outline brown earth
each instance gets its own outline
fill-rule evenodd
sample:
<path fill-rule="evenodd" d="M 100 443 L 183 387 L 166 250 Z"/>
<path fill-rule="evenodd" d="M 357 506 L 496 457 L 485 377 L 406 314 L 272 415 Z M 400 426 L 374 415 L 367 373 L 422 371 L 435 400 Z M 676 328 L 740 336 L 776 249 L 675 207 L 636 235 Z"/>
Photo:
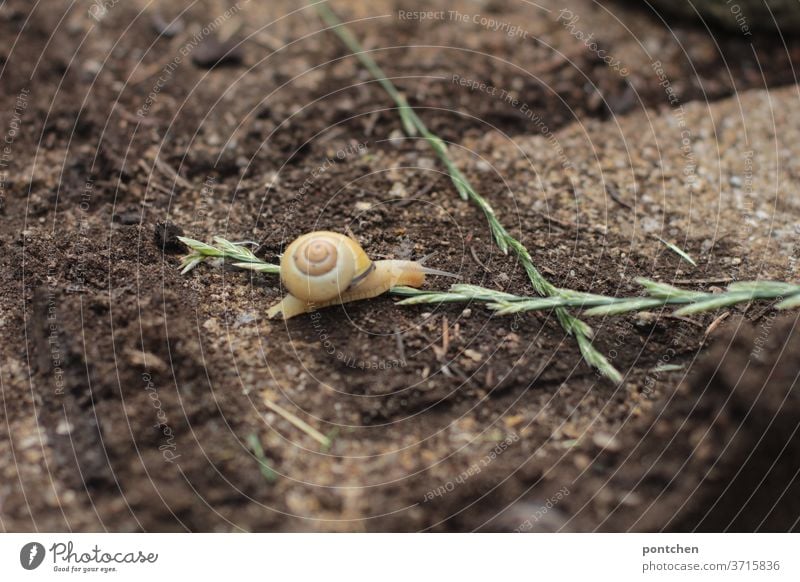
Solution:
<path fill-rule="evenodd" d="M 597 346 L 626 376 L 617 387 L 583 364 L 575 343 L 548 314 L 495 317 L 481 306 L 399 307 L 387 296 L 280 323 L 264 319 L 265 309 L 281 297 L 278 280 L 206 264 L 181 277 L 179 234 L 257 241 L 258 255 L 272 262 L 295 236 L 314 229 L 352 230 L 372 257 L 418 258 L 433 253 L 429 263 L 468 282 L 518 293 L 532 293 L 520 266 L 493 247 L 481 212 L 459 199 L 425 142 L 404 138 L 392 103 L 310 10 L 289 2 L 106 3 L 103 11 L 56 0 L 39 4 L 18 0 L 0 5 L 0 131 L 4 131 L 0 229 L 0 523 L 6 531 L 376 531 L 795 530 L 800 519 L 797 312 L 779 315 L 762 303 L 680 320 L 667 312 L 593 320 Z M 800 41 L 773 33 L 744 37 L 614 2 L 479 2 L 333 2 L 359 36 L 430 127 L 451 143 L 453 156 L 555 284 L 598 293 L 635 295 L 634 277 L 645 276 L 709 291 L 735 278 L 796 280 L 800 177 L 796 74 Z M 272 411 L 265 401 L 275 402 L 334 439 L 328 450 Z M 249 446 L 255 435 L 278 479 L 266 479 Z M 692 268 L 655 239 L 672 240 L 698 260 Z M 399 11 L 445 10 L 443 18 L 401 17 Z"/>

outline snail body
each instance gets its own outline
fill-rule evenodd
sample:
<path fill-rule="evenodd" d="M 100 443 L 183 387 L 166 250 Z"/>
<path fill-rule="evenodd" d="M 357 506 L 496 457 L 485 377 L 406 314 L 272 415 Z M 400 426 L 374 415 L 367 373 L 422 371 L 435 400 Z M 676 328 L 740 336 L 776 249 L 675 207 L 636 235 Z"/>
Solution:
<path fill-rule="evenodd" d="M 344 235 L 328 231 L 318 231 L 303 235 L 289 245 L 281 258 L 280 269 L 281 280 L 288 292 L 282 301 L 270 308 L 267 314 L 270 318 L 281 316 L 286 319 L 324 307 L 376 297 L 388 291 L 391 287 L 401 285 L 416 287 L 422 286 L 426 274 L 451 275 L 442 271 L 430 269 L 415 261 L 401 260 L 389 260 L 371 261 L 357 241 Z"/>

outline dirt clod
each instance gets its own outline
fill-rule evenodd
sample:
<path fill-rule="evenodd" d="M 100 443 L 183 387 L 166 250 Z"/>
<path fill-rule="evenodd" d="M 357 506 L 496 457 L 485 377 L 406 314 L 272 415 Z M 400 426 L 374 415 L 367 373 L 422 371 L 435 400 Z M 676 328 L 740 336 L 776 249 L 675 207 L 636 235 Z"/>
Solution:
<path fill-rule="evenodd" d="M 171 253 L 182 252 L 188 252 L 188 248 L 177 238 L 185 234 L 182 228 L 171 221 L 167 220 L 157 222 L 154 229 L 154 238 L 157 248 L 161 249 L 165 252 Z"/>

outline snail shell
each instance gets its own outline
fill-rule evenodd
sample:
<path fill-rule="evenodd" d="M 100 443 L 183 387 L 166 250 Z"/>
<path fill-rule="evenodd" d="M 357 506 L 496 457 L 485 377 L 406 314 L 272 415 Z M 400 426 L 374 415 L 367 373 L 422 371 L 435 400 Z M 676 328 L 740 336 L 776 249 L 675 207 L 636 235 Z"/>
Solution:
<path fill-rule="evenodd" d="M 302 235 L 290 244 L 283 255 L 280 264 L 282 281 L 291 295 L 308 303 L 326 302 L 338 297 L 352 285 L 367 276 L 374 267 L 372 262 L 357 242 L 345 235 L 328 231 L 319 231 Z"/>

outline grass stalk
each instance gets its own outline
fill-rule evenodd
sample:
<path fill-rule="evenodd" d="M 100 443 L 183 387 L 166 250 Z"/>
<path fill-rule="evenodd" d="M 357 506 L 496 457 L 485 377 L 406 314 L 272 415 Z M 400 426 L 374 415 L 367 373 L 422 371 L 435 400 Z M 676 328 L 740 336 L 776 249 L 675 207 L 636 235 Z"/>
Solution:
<path fill-rule="evenodd" d="M 766 280 L 733 282 L 722 293 L 712 293 L 690 290 L 645 278 L 636 278 L 635 282 L 643 288 L 645 295 L 615 297 L 554 287 L 554 293 L 549 297 L 523 296 L 469 284 L 453 284 L 448 291 L 432 291 L 406 287 L 394 287 L 389 292 L 402 298 L 397 305 L 410 305 L 481 302 L 500 315 L 547 311 L 562 308 L 580 309 L 585 317 L 612 316 L 635 312 L 649 311 L 671 306 L 679 307 L 674 314 L 679 316 L 708 312 L 755 300 L 777 300 L 776 309 L 783 310 L 800 307 L 800 284 Z M 192 250 L 183 260 L 182 265 L 191 263 L 195 266 L 210 258 L 228 261 L 240 268 L 275 274 L 279 273 L 279 266 L 260 260 L 245 247 L 215 236 L 216 247 L 193 239 L 182 237 L 181 240 Z M 252 255 L 247 262 L 239 262 L 248 253 Z"/>
<path fill-rule="evenodd" d="M 409 106 L 405 97 L 395 86 L 372 57 L 325 2 L 310 3 L 321 18 L 381 85 L 396 104 L 405 132 L 411 136 L 419 135 L 427 141 L 447 170 L 455 189 L 463 200 L 471 202 L 483 211 L 495 242 L 505 255 L 510 251 L 519 259 L 536 293 L 544 297 L 558 296 L 558 289 L 545 278 L 535 266 L 528 250 L 521 242 L 511 235 L 497 218 L 490 203 L 478 193 L 449 156 L 447 146 L 444 141 L 429 130 L 413 109 Z M 584 359 L 606 376 L 618 384 L 622 381 L 622 376 L 591 343 L 592 331 L 587 324 L 572 315 L 563 307 L 556 307 L 554 312 L 562 328 L 569 334 L 575 336 Z"/>
<path fill-rule="evenodd" d="M 245 245 L 234 243 L 218 236 L 212 238 L 217 247 L 191 238 L 179 236 L 178 239 L 190 249 L 191 253 L 183 257 L 180 267 L 182 274 L 186 274 L 202 262 L 211 259 L 220 259 L 231 262 L 235 267 L 267 273 L 279 274 L 280 270 L 279 266 L 264 262 L 260 259 Z"/>
<path fill-rule="evenodd" d="M 482 301 L 487 303 L 487 307 L 501 315 L 538 311 L 545 311 L 559 307 L 569 307 L 583 310 L 583 315 L 588 317 L 611 316 L 635 312 L 650 311 L 671 306 L 681 306 L 673 314 L 679 316 L 710 312 L 722 308 L 757 300 L 769 300 L 778 301 L 774 308 L 782 310 L 800 307 L 800 284 L 796 284 L 773 281 L 751 281 L 732 283 L 722 293 L 708 293 L 681 289 L 640 277 L 636 281 L 647 292 L 647 296 L 617 297 L 572 292 L 560 288 L 555 296 L 548 298 L 540 298 L 512 295 L 487 289 L 466 295 L 459 285 L 454 285 L 449 292 L 433 292 L 405 287 L 392 288 L 391 293 L 406 297 L 397 304 L 402 305 L 436 304 L 452 302 Z"/>
<path fill-rule="evenodd" d="M 292 413 L 264 397 L 264 402 L 266 406 L 312 438 L 320 443 L 325 449 L 329 449 L 332 443 L 330 438 L 326 436 Z"/>
<path fill-rule="evenodd" d="M 693 267 L 697 267 L 697 264 L 691 256 L 683 250 L 672 243 L 660 237 L 654 237 L 682 259 L 693 266 Z"/>

